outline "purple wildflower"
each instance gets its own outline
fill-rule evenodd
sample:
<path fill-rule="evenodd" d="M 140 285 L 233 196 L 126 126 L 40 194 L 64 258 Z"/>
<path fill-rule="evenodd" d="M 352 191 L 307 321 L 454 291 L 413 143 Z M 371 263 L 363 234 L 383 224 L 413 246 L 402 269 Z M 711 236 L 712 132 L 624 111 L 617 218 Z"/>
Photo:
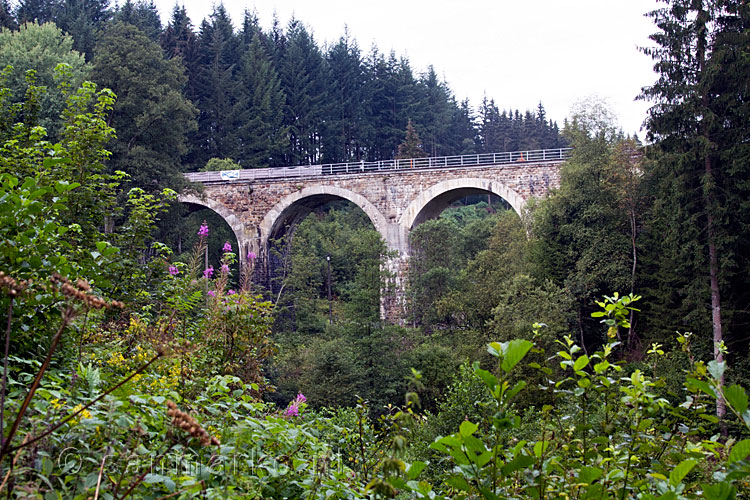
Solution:
<path fill-rule="evenodd" d="M 227 291 L 228 295 L 234 295 L 236 292 L 233 290 L 231 289 Z"/>
<path fill-rule="evenodd" d="M 209 296 L 214 297 L 216 296 L 215 291 L 211 290 L 209 290 L 208 293 Z"/>
<path fill-rule="evenodd" d="M 298 416 L 299 414 L 299 409 L 297 405 L 293 403 L 285 410 L 285 415 L 289 417 Z"/>
<path fill-rule="evenodd" d="M 170 266 L 169 269 L 169 274 L 173 276 L 179 274 L 179 270 L 178 268 L 174 266 Z"/>
<path fill-rule="evenodd" d="M 247 255 L 247 259 L 252 260 L 256 259 L 257 256 L 256 255 L 253 251 L 249 251 Z"/>
<path fill-rule="evenodd" d="M 307 401 L 305 396 L 301 393 L 298 393 L 298 394 L 295 401 L 296 401 L 297 404 L 305 403 Z"/>
<path fill-rule="evenodd" d="M 199 229 L 198 234 L 198 236 L 202 238 L 207 236 L 209 232 L 208 226 L 207 226 L 206 222 L 203 222 Z"/>
<path fill-rule="evenodd" d="M 232 250 L 231 244 L 228 241 L 224 243 L 223 250 L 224 253 L 231 252 Z"/>
<path fill-rule="evenodd" d="M 204 277 L 208 279 L 212 277 L 214 272 L 214 270 L 213 266 L 209 266 L 209 268 L 205 269 L 203 273 Z"/>
<path fill-rule="evenodd" d="M 226 264 L 222 264 L 221 269 L 221 273 L 225 274 L 229 272 L 229 266 Z"/>

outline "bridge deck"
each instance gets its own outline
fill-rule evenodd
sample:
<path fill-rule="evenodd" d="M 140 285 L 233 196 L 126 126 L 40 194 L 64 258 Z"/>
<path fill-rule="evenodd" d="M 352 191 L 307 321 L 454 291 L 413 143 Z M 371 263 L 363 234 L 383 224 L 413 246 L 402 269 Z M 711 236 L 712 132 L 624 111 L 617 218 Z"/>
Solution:
<path fill-rule="evenodd" d="M 556 163 L 565 161 L 570 155 L 571 148 L 559 148 L 555 149 L 475 154 L 467 155 L 388 160 L 369 162 L 359 162 L 267 168 L 189 173 L 185 174 L 189 181 L 207 184 L 224 182 L 298 178 L 311 178 L 338 175 L 370 173 L 391 173 L 395 170 L 408 169 L 431 170 L 450 168 L 473 167 L 491 165 L 516 164 L 520 162 L 535 163 Z"/>

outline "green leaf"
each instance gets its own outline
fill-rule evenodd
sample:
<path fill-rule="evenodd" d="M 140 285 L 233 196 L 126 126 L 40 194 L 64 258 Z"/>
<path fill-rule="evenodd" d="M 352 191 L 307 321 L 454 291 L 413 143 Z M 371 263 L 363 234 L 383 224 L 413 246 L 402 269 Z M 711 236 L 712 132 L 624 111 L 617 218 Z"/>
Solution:
<path fill-rule="evenodd" d="M 530 466 L 534 464 L 535 462 L 534 458 L 528 455 L 517 455 L 514 459 L 502 466 L 501 471 L 502 475 L 506 476 L 518 470 L 523 469 Z"/>
<path fill-rule="evenodd" d="M 724 389 L 724 396 L 728 403 L 740 414 L 744 413 L 748 407 L 748 397 L 744 389 L 740 385 L 734 384 Z"/>
<path fill-rule="evenodd" d="M 459 490 L 468 492 L 471 489 L 469 484 L 465 478 L 461 476 L 453 476 L 446 480 L 446 482 L 448 485 Z"/>
<path fill-rule="evenodd" d="M 677 487 L 682 481 L 687 474 L 697 465 L 698 461 L 694 459 L 686 459 L 676 466 L 670 473 L 669 479 L 671 487 Z"/>
<path fill-rule="evenodd" d="M 735 498 L 736 492 L 734 486 L 725 481 L 714 484 L 701 484 L 704 498 L 708 500 L 729 500 Z"/>
<path fill-rule="evenodd" d="M 708 363 L 707 366 L 709 372 L 713 378 L 717 380 L 722 377 L 726 368 L 726 362 L 718 362 L 714 360 Z"/>
<path fill-rule="evenodd" d="M 533 346 L 531 342 L 521 339 L 516 339 L 504 344 L 504 355 L 501 367 L 506 373 L 511 371 L 525 356 Z"/>
<path fill-rule="evenodd" d="M 478 368 L 473 369 L 477 375 L 483 380 L 485 384 L 490 390 L 494 392 L 495 386 L 496 388 L 498 382 L 496 377 L 488 371 Z"/>
<path fill-rule="evenodd" d="M 597 480 L 603 476 L 603 470 L 599 468 L 593 467 L 583 466 L 579 473 L 579 482 L 587 484 L 590 484 Z"/>
<path fill-rule="evenodd" d="M 500 497 L 499 497 L 488 488 L 485 487 L 480 490 L 483 497 L 484 498 L 488 500 L 500 500 Z"/>
<path fill-rule="evenodd" d="M 687 377 L 685 383 L 688 387 L 705 393 L 713 397 L 717 396 L 713 388 L 709 384 L 705 382 L 691 377 Z"/>
<path fill-rule="evenodd" d="M 546 452 L 550 445 L 550 441 L 539 441 L 535 443 L 533 448 L 534 454 L 537 458 L 541 458 L 542 454 Z"/>
<path fill-rule="evenodd" d="M 580 356 L 575 362 L 573 367 L 574 371 L 579 371 L 586 367 L 589 363 L 589 358 L 588 356 L 584 354 L 584 355 Z"/>
<path fill-rule="evenodd" d="M 734 444 L 729 455 L 728 460 L 728 465 L 738 461 L 745 460 L 750 454 L 750 439 L 744 439 Z"/>
<path fill-rule="evenodd" d="M 478 425 L 473 423 L 469 421 L 463 421 L 460 426 L 459 430 L 459 434 L 464 437 L 472 435 L 478 428 Z"/>
<path fill-rule="evenodd" d="M 507 401 L 509 400 L 519 393 L 527 384 L 525 381 L 521 380 L 515 384 L 513 388 L 508 391 L 505 395 L 505 400 Z"/>
<path fill-rule="evenodd" d="M 407 476 L 408 480 L 414 480 L 422 471 L 427 466 L 427 462 L 416 461 L 411 464 L 407 470 Z"/>

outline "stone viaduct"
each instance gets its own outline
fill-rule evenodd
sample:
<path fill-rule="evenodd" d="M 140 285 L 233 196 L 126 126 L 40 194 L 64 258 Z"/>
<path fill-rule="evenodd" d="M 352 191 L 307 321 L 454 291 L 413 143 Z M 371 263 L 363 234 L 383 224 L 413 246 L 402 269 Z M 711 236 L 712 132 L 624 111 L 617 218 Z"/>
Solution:
<path fill-rule="evenodd" d="M 269 275 L 269 242 L 287 234 L 293 234 L 294 227 L 313 210 L 334 200 L 349 200 L 366 213 L 394 256 L 387 261 L 391 277 L 381 299 L 381 316 L 397 322 L 403 311 L 403 285 L 408 271 L 410 231 L 423 221 L 436 217 L 454 201 L 473 194 L 494 194 L 506 200 L 517 213 L 521 214 L 525 203 L 532 197 L 544 197 L 550 188 L 560 186 L 559 167 L 569 154 L 569 149 L 548 150 L 367 162 L 185 174 L 189 180 L 203 185 L 201 190 L 183 193 L 179 198 L 181 202 L 208 207 L 223 217 L 235 234 L 240 250 L 238 254 L 242 269 L 251 270 L 255 280 L 267 280 Z M 251 251 L 256 259 L 247 259 Z"/>

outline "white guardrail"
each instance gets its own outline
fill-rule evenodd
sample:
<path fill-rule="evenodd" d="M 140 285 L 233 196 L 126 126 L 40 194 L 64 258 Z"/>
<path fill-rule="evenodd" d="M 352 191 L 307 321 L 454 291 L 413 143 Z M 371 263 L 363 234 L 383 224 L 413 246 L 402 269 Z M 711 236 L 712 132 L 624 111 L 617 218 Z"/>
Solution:
<path fill-rule="evenodd" d="M 357 162 L 286 167 L 264 168 L 190 173 L 184 174 L 191 182 L 206 183 L 248 181 L 267 179 L 278 179 L 301 178 L 336 175 L 386 172 L 403 169 L 418 169 L 423 170 L 447 168 L 473 167 L 488 165 L 516 164 L 521 163 L 560 162 L 565 160 L 570 156 L 571 148 L 559 148 L 555 149 L 478 154 L 454 156 L 386 160 L 369 162 Z"/>

